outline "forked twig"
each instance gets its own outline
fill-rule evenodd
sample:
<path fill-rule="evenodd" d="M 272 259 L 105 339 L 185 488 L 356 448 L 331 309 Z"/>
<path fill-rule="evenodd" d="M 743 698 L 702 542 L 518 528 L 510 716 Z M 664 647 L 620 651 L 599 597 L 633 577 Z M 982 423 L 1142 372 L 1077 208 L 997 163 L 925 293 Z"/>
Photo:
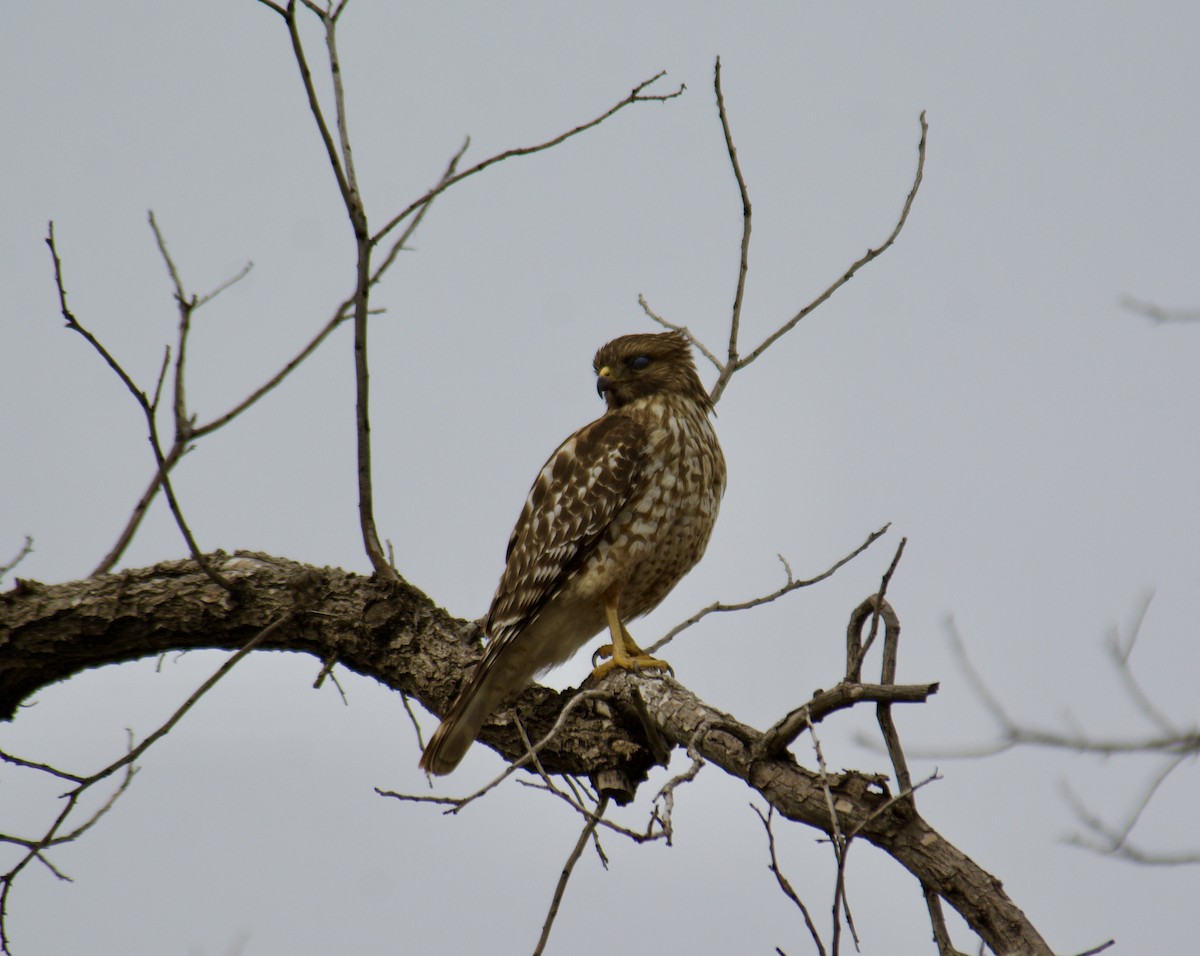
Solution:
<path fill-rule="evenodd" d="M 721 64 L 718 56 L 714 69 L 714 92 L 727 153 L 742 205 L 742 235 L 739 250 L 738 275 L 731 312 L 726 360 L 722 361 L 684 326 L 670 322 L 650 308 L 644 297 L 639 296 L 639 303 L 649 318 L 663 327 L 682 332 L 718 370 L 718 377 L 709 394 L 714 404 L 718 402 L 734 374 L 749 365 L 850 280 L 863 267 L 886 251 L 895 241 L 906 223 L 923 179 L 928 129 L 925 111 L 919 114 L 920 135 L 917 148 L 917 165 L 913 181 L 898 218 L 889 235 L 877 246 L 871 247 L 815 298 L 772 332 L 747 354 L 740 354 L 739 339 L 743 306 L 749 263 L 749 252 L 753 213 L 747 185 L 741 168 L 732 134 L 721 81 Z"/>

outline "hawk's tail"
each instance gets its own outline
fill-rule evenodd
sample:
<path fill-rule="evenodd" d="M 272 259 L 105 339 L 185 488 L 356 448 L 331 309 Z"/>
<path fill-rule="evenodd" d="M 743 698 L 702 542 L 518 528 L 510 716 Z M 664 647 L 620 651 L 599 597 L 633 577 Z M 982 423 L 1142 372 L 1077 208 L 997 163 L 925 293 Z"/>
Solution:
<path fill-rule="evenodd" d="M 447 775 L 457 766 L 476 737 L 486 719 L 507 697 L 524 688 L 532 677 L 534 664 L 520 655 L 499 653 L 508 642 L 493 641 L 425 748 L 418 766 L 435 775 Z"/>
<path fill-rule="evenodd" d="M 420 758 L 420 768 L 436 775 L 447 775 L 457 766 L 474 740 L 483 723 L 499 701 L 491 699 L 493 695 L 481 693 L 476 685 L 484 682 L 472 679 L 463 690 L 433 735 Z"/>

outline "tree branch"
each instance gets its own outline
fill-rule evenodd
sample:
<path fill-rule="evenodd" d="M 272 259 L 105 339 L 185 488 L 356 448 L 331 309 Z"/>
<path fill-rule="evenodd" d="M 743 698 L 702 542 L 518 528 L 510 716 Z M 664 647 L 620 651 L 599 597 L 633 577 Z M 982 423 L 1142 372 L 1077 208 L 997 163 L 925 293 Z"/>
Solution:
<path fill-rule="evenodd" d="M 628 106 L 642 102 L 664 102 L 682 95 L 686 87 L 682 85 L 675 91 L 663 94 L 646 94 L 645 90 L 667 74 L 665 70 L 636 85 L 627 96 L 596 117 L 550 139 L 532 146 L 512 148 L 493 155 L 461 172 L 451 175 L 400 211 L 381 229 L 372 238 L 372 243 L 378 243 L 402 222 L 441 193 L 462 181 L 479 173 L 491 166 L 511 158 L 530 155 L 550 149 L 567 140 L 599 125 Z"/>
<path fill-rule="evenodd" d="M 323 661 L 334 653 L 345 667 L 408 693 L 436 712 L 444 712 L 457 689 L 458 678 L 482 653 L 469 624 L 449 617 L 416 588 L 251 553 L 217 554 L 208 557 L 224 576 L 242 583 L 240 601 L 213 585 L 193 561 L 177 561 L 93 579 L 49 586 L 28 582 L 0 596 L 0 715 L 11 719 L 21 702 L 42 687 L 92 667 L 178 649 L 209 647 L 239 648 L 288 609 L 295 614 L 262 641 L 261 648 L 308 652 Z M 655 757 L 643 744 L 638 709 L 643 710 L 664 738 L 747 783 L 783 816 L 830 834 L 835 829 L 825 791 L 835 796 L 838 826 L 880 847 L 952 905 L 994 951 L 1049 956 L 1049 948 L 995 880 L 937 833 L 910 805 L 883 793 L 873 775 L 848 772 L 823 776 L 799 766 L 789 756 L 762 757 L 762 733 L 715 709 L 671 678 L 612 674 L 600 686 L 611 699 L 604 711 L 579 706 L 537 757 L 546 773 L 591 776 L 616 769 L 632 781 L 642 780 Z M 480 739 L 512 761 L 529 751 L 516 719 L 541 740 L 573 693 L 557 693 L 535 685 L 486 723 Z"/>

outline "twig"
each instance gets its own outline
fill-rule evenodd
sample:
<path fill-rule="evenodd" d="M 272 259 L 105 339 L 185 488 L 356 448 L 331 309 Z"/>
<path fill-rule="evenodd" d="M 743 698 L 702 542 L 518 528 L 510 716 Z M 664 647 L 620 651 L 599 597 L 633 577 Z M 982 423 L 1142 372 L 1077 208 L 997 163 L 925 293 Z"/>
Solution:
<path fill-rule="evenodd" d="M 157 409 L 170 352 L 165 355 L 152 400 L 137 386 L 125 370 L 91 332 L 84 328 L 68 307 L 61 262 L 57 251 L 52 221 L 49 226 L 46 242 L 51 252 L 61 311 L 68 327 L 84 337 L 119 377 L 140 407 L 146 420 L 149 436 L 157 467 L 157 483 L 163 485 L 173 515 L 197 564 L 210 579 L 233 594 L 234 585 L 213 568 L 197 545 L 186 522 L 169 482 L 168 473 L 185 451 L 191 436 L 190 423 L 187 419 L 183 393 L 183 355 L 194 302 L 187 299 L 175 265 L 169 254 L 161 233 L 151 212 L 149 221 L 174 286 L 181 313 L 179 340 L 179 355 L 176 362 L 175 413 L 175 437 L 170 452 L 163 452 L 157 429 Z"/>
<path fill-rule="evenodd" d="M 734 603 L 713 602 L 674 627 L 648 649 L 648 653 L 654 653 L 675 638 L 678 634 L 697 623 L 711 613 L 737 611 L 748 609 L 772 602 L 792 591 L 818 583 L 828 578 L 868 548 L 890 528 L 890 523 L 873 532 L 854 550 L 837 561 L 827 569 L 814 577 L 800 580 L 794 579 L 786 560 L 780 557 L 787 573 L 787 580 L 785 584 L 771 593 L 742 602 Z"/>
<path fill-rule="evenodd" d="M 1065 797 L 1082 826 L 1100 839 L 1090 840 L 1081 835 L 1068 836 L 1062 841 L 1067 844 L 1143 865 L 1160 866 L 1192 865 L 1200 862 L 1200 850 L 1178 850 L 1170 852 L 1145 850 L 1131 843 L 1130 836 L 1158 789 L 1171 773 L 1186 759 L 1191 759 L 1193 755 L 1181 754 L 1161 768 L 1153 777 L 1123 824 L 1114 828 L 1089 811 L 1084 803 L 1066 783 L 1061 787 Z"/>
<path fill-rule="evenodd" d="M 687 326 L 673 323 L 667 320 L 653 311 L 642 294 L 638 295 L 638 303 L 649 318 L 656 323 L 663 327 L 683 334 L 695 348 L 717 368 L 719 373 L 726 366 L 689 330 Z"/>
<path fill-rule="evenodd" d="M 636 85 L 628 95 L 596 117 L 550 139 L 532 146 L 513 148 L 491 156 L 460 173 L 454 174 L 405 207 L 371 238 L 374 243 L 378 243 L 392 230 L 428 202 L 447 189 L 493 165 L 514 157 L 530 155 L 552 148 L 567 140 L 599 125 L 623 109 L 635 103 L 650 102 L 665 102 L 682 95 L 686 88 L 682 83 L 676 91 L 663 94 L 645 94 L 645 90 L 666 75 L 666 71 L 661 71 L 648 79 Z"/>
<path fill-rule="evenodd" d="M 846 681 L 860 682 L 862 664 L 877 635 L 879 621 L 883 618 L 887 626 L 895 628 L 898 635 L 899 623 L 898 619 L 884 598 L 889 583 L 906 545 L 907 538 L 903 538 L 890 565 L 883 576 L 878 592 L 865 600 L 852 612 L 847 629 Z M 868 617 L 872 624 L 866 641 L 862 637 L 862 629 Z M 894 681 L 894 671 L 891 679 L 885 678 L 880 681 L 885 684 Z M 886 672 L 888 661 L 885 653 L 884 667 Z"/>
<path fill-rule="evenodd" d="M 1123 295 L 1120 300 L 1121 307 L 1137 313 L 1157 324 L 1188 323 L 1200 321 L 1200 310 L 1194 309 L 1167 309 L 1156 304 L 1127 295 Z"/>
<path fill-rule="evenodd" d="M 673 777 L 662 786 L 651 802 L 654 809 L 651 821 L 646 833 L 652 832 L 653 819 L 658 820 L 668 846 L 673 846 L 673 824 L 674 794 L 678 788 L 695 780 L 706 762 L 696 749 L 696 743 L 710 727 L 709 722 L 703 721 L 697 728 L 688 744 L 687 751 L 691 762 L 687 770 Z M 661 800 L 663 808 L 662 814 L 658 813 L 657 806 Z"/>
<path fill-rule="evenodd" d="M 327 158 L 337 180 L 339 190 L 347 207 L 352 205 L 352 192 L 333 138 L 330 132 L 321 107 L 299 33 L 295 0 L 289 0 L 283 14 L 287 25 L 295 59 L 301 76 L 301 80 L 308 99 L 310 110 L 317 125 L 322 142 L 325 147 Z M 325 21 L 326 15 L 318 9 L 310 6 L 309 9 Z"/>
<path fill-rule="evenodd" d="M 730 323 L 727 359 L 710 393 L 710 397 L 714 404 L 718 402 L 731 377 L 739 367 L 738 344 L 742 307 L 748 268 L 748 258 L 752 224 L 752 209 L 744 177 L 740 167 L 728 120 L 721 83 L 720 57 L 717 57 L 714 70 L 714 87 L 718 111 L 728 155 L 738 188 L 743 212 L 743 222 L 738 275 Z"/>
<path fill-rule="evenodd" d="M 1181 731 L 1172 720 L 1154 704 L 1150 696 L 1142 687 L 1136 676 L 1130 663 L 1130 658 L 1136 645 L 1147 614 L 1155 594 L 1151 591 L 1143 600 L 1127 641 L 1122 645 L 1119 634 L 1114 627 L 1108 648 L 1115 670 L 1129 697 L 1146 718 L 1165 735 L 1178 735 Z"/>
<path fill-rule="evenodd" d="M 544 951 L 553 924 L 558 912 L 566 887 L 574 868 L 589 840 L 593 838 L 598 823 L 607 808 L 608 798 L 602 796 L 594 814 L 589 814 L 586 822 L 560 874 L 545 921 L 533 956 L 540 956 Z"/>
<path fill-rule="evenodd" d="M 61 262 L 57 251 L 53 221 L 49 221 L 48 234 L 45 241 L 51 253 L 55 278 L 60 304 L 60 312 L 68 328 L 78 333 L 92 346 L 118 377 L 142 407 L 146 407 L 149 403 L 145 393 L 137 387 L 125 370 L 91 332 L 83 327 L 68 307 Z"/>
<path fill-rule="evenodd" d="M 832 905 L 832 930 L 831 945 L 833 956 L 837 956 L 840 950 L 841 922 L 839 911 L 843 912 L 856 947 L 859 943 L 846 893 L 845 878 L 848 851 L 852 837 L 843 836 L 836 805 L 829 782 L 830 778 L 818 735 L 810 721 L 808 728 L 813 747 L 818 763 L 820 783 L 830 820 L 829 834 L 837 865 L 834 897 Z"/>
<path fill-rule="evenodd" d="M 425 747 L 425 742 L 423 738 L 422 728 L 412 707 L 410 699 L 407 693 L 401 691 L 402 704 L 414 729 L 415 734 L 417 741 L 418 749 L 423 751 Z"/>
<path fill-rule="evenodd" d="M 1111 939 L 1095 947 L 1080 953 L 1076 956 L 1095 956 L 1115 945 L 1115 939 Z"/>
<path fill-rule="evenodd" d="M 431 197 L 429 201 L 422 205 L 400 236 L 395 240 L 371 278 L 371 285 L 378 283 L 419 226 L 431 207 L 435 197 Z M 455 173 L 458 165 L 470 145 L 470 140 L 468 136 L 456 154 L 452 156 L 438 183 L 446 183 Z"/>
<path fill-rule="evenodd" d="M 1144 600 L 1126 643 L 1115 632 L 1106 643 L 1107 652 L 1131 701 L 1158 733 L 1142 737 L 1108 738 L 1095 736 L 1082 729 L 1060 731 L 1021 724 L 1008 713 L 971 662 L 961 635 L 952 619 L 947 622 L 948 635 L 958 663 L 982 703 L 997 725 L 999 738 L 989 745 L 947 750 L 929 750 L 927 755 L 958 758 L 988 756 L 1025 746 L 1037 746 L 1109 757 L 1130 754 L 1158 754 L 1164 758 L 1123 823 L 1115 827 L 1097 818 L 1064 784 L 1064 794 L 1083 829 L 1099 837 L 1099 841 L 1077 835 L 1066 838 L 1066 843 L 1146 865 L 1179 865 L 1200 862 L 1200 849 L 1185 849 L 1166 853 L 1145 850 L 1131 844 L 1130 837 L 1163 783 L 1177 768 L 1200 753 L 1200 728 L 1179 726 L 1155 705 L 1132 671 L 1130 657 L 1137 642 L 1152 595 Z"/>
<path fill-rule="evenodd" d="M 820 956 L 825 956 L 826 952 L 818 931 L 807 908 L 783 873 L 778 860 L 772 822 L 774 807 L 768 804 L 768 811 L 765 815 L 755 804 L 751 803 L 750 807 L 762 822 L 767 835 L 770 860 L 769 868 L 775 876 L 778 884 L 784 893 L 800 911 Z"/>
<path fill-rule="evenodd" d="M 349 300 L 338 305 L 331 317 L 317 334 L 287 363 L 274 376 L 253 392 L 245 399 L 225 413 L 204 424 L 195 426 L 193 430 L 193 438 L 197 439 L 217 430 L 245 411 L 277 386 L 321 345 L 330 333 L 350 318 Z"/>
<path fill-rule="evenodd" d="M 928 128 L 925 112 L 921 111 L 919 118 L 921 132 L 918 147 L 917 167 L 913 182 L 894 228 L 885 240 L 878 247 L 870 248 L 837 279 L 818 296 L 767 337 L 749 354 L 738 360 L 736 371 L 747 366 L 761 355 L 776 341 L 829 298 L 853 277 L 864 266 L 879 256 L 892 245 L 905 225 L 923 178 Z"/>
<path fill-rule="evenodd" d="M 27 534 L 19 551 L 9 562 L 0 566 L 0 579 L 16 568 L 27 556 L 33 552 L 33 537 Z"/>
<path fill-rule="evenodd" d="M 349 303 L 343 302 L 322 329 L 287 363 L 271 378 L 239 403 L 205 424 L 190 423 L 191 443 L 174 445 L 165 455 L 166 472 L 170 472 L 191 447 L 193 443 L 224 426 L 243 413 L 280 384 L 328 337 L 331 332 L 349 318 Z M 114 545 L 91 573 L 92 577 L 109 572 L 119 560 L 138 529 L 145 514 L 161 487 L 161 473 L 157 468 L 149 484 L 134 508 L 129 519 Z M 247 268 L 240 273 L 219 285 L 213 292 L 198 298 L 196 307 L 206 303 L 246 274 Z M 156 395 L 152 404 L 158 405 Z"/>
<path fill-rule="evenodd" d="M 517 770 L 531 763 L 535 755 L 557 736 L 565 725 L 569 716 L 580 703 L 595 698 L 607 697 L 606 693 L 598 689 L 591 689 L 578 692 L 570 699 L 559 714 L 554 724 L 544 737 L 531 747 L 527 747 L 527 752 L 506 766 L 502 772 L 482 787 L 467 796 L 459 798 L 412 795 L 376 789 L 378 795 L 410 802 L 428 802 L 437 803 L 448 807 L 446 813 L 455 814 L 496 787 Z"/>

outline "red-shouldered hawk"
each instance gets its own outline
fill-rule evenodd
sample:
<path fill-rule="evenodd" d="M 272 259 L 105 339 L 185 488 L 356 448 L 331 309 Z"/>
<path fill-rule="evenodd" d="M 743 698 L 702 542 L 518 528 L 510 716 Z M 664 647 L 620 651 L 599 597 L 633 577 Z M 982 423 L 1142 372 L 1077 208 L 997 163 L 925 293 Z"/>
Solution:
<path fill-rule="evenodd" d="M 612 638 L 595 673 L 600 676 L 612 669 L 666 669 L 666 664 L 649 656 L 634 643 L 623 623 L 655 608 L 703 555 L 715 522 L 726 479 L 725 461 L 709 418 L 713 405 L 696 372 L 687 338 L 678 332 L 626 335 L 600 347 L 594 359 L 598 391 L 607 402 L 607 413 L 567 438 L 550 457 L 534 482 L 508 544 L 506 565 L 484 624 L 491 643 L 426 748 L 419 765 L 433 774 L 447 774 L 458 764 L 487 717 L 507 698 L 522 689 L 538 674 L 567 659 L 606 626 Z"/>

